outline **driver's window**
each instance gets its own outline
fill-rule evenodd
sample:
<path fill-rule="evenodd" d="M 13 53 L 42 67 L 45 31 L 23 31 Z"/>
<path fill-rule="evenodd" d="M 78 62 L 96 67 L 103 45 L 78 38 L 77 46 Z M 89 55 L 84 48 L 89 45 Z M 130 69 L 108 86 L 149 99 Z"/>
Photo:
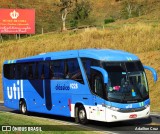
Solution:
<path fill-rule="evenodd" d="M 105 98 L 105 94 L 103 81 L 103 77 L 100 72 L 97 71 L 92 69 L 91 74 L 92 75 L 91 78 L 92 79 L 91 82 L 92 80 L 91 84 L 92 82 L 91 86 L 92 92 L 101 97 L 101 98 Z"/>
<path fill-rule="evenodd" d="M 98 96 L 103 97 L 103 84 L 101 78 L 102 77 L 97 76 L 95 79 L 95 84 L 94 82 L 95 86 L 94 84 L 95 87 L 94 88 L 95 92 Z"/>

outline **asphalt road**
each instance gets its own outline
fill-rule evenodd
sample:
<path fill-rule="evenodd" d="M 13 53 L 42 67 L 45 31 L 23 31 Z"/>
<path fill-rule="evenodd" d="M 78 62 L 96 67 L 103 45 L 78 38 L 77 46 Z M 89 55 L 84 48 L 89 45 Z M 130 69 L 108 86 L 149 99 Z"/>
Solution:
<path fill-rule="evenodd" d="M 109 133 L 124 134 L 128 134 L 128 130 L 130 134 L 135 133 L 154 133 L 156 134 L 160 133 L 160 114 L 156 113 L 152 114 L 151 114 L 149 118 L 145 119 L 140 119 L 129 121 L 123 121 L 119 122 L 109 123 L 94 121 L 88 121 L 90 122 L 86 125 L 85 126 L 81 125 L 80 126 L 93 131 L 99 131 L 103 133 Z M 46 118 L 50 120 L 55 120 L 59 122 L 63 122 L 63 124 L 71 124 L 69 125 L 75 124 L 74 121 L 74 119 L 65 117 L 57 116 L 35 113 L 29 113 L 30 117 L 31 116 L 42 118 Z M 0 111 L 10 112 L 14 113 L 19 114 L 19 111 L 15 111 L 11 109 L 7 108 L 3 106 L 3 103 L 0 103 Z M 133 131 L 137 128 L 135 127 L 144 129 L 157 128 L 157 126 L 159 131 Z"/>

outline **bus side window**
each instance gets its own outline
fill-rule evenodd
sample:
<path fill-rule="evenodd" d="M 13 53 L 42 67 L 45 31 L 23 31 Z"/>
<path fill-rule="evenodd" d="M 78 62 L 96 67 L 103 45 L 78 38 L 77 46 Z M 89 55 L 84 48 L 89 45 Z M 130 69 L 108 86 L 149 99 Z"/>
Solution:
<path fill-rule="evenodd" d="M 33 79 L 33 67 L 32 69 L 33 64 L 28 64 L 28 79 Z"/>
<path fill-rule="evenodd" d="M 21 71 L 21 66 L 22 65 L 18 64 L 16 66 L 16 70 L 15 68 L 16 72 L 15 79 L 20 79 L 21 78 L 21 74 L 22 70 Z"/>
<path fill-rule="evenodd" d="M 44 62 L 44 78 L 46 79 L 50 79 L 49 71 L 50 67 L 50 66 L 49 62 Z"/>
<path fill-rule="evenodd" d="M 103 81 L 103 77 L 101 73 L 92 69 L 91 72 L 91 83 L 90 81 L 91 85 L 91 88 L 92 92 L 101 97 L 101 98 L 105 98 L 106 97 L 106 93 L 104 87 Z"/>
<path fill-rule="evenodd" d="M 86 74 L 88 78 L 89 80 L 90 78 L 90 72 L 91 60 L 90 59 L 82 58 L 83 66 L 85 70 Z"/>
<path fill-rule="evenodd" d="M 54 74 L 54 62 L 52 60 L 49 65 L 49 78 L 51 79 L 55 79 Z"/>
<path fill-rule="evenodd" d="M 68 62 L 66 60 L 64 63 L 65 69 L 65 73 L 64 71 L 65 75 L 65 79 L 69 79 L 70 77 L 70 73 L 68 67 Z"/>
<path fill-rule="evenodd" d="M 91 86 L 92 88 L 92 79 L 91 68 L 89 67 L 94 66 L 99 66 L 100 64 L 100 62 L 96 60 L 88 58 L 81 58 L 83 65 L 84 68 L 88 79 L 91 90 L 92 90 Z"/>
<path fill-rule="evenodd" d="M 44 66 L 43 62 L 37 62 L 35 65 L 35 79 L 44 79 Z"/>
<path fill-rule="evenodd" d="M 43 79 L 45 78 L 44 69 L 44 65 L 42 65 L 42 70 L 41 71 L 40 78 Z"/>
<path fill-rule="evenodd" d="M 64 79 L 65 70 L 64 69 L 64 60 L 59 60 L 57 61 L 53 61 L 53 67 L 54 75 L 55 79 Z"/>
<path fill-rule="evenodd" d="M 79 65 L 78 61 L 76 60 L 78 59 L 69 59 L 68 62 L 68 66 L 69 78 L 73 80 L 77 81 L 83 84 L 84 84 L 84 83 L 81 71 Z"/>
<path fill-rule="evenodd" d="M 4 72 L 4 77 L 8 79 L 14 79 L 15 75 L 14 70 L 15 67 L 14 64 L 6 64 L 3 66 Z"/>
<path fill-rule="evenodd" d="M 28 69 L 27 71 L 28 67 L 27 69 L 27 64 L 22 64 L 22 77 L 21 75 L 22 79 L 27 79 L 27 75 Z"/>
<path fill-rule="evenodd" d="M 38 65 L 40 64 L 36 63 L 35 64 L 34 77 L 35 79 L 39 79 L 39 74 Z"/>
<path fill-rule="evenodd" d="M 16 69 L 15 64 L 12 64 L 10 69 L 10 73 L 11 79 L 15 79 Z"/>
<path fill-rule="evenodd" d="M 44 62 L 39 66 L 41 66 L 40 77 L 42 79 L 49 79 L 49 62 Z"/>

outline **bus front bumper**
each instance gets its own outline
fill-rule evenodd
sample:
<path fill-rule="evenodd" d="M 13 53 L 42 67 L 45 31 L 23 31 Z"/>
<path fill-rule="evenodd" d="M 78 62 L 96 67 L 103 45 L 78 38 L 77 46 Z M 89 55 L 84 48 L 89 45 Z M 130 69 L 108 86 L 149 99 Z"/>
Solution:
<path fill-rule="evenodd" d="M 143 111 L 133 112 L 124 113 L 120 112 L 111 110 L 107 108 L 106 109 L 106 122 L 115 122 L 120 121 L 131 120 L 136 119 L 145 118 L 149 117 L 150 113 L 150 106 L 147 106 L 146 109 L 142 110 Z"/>

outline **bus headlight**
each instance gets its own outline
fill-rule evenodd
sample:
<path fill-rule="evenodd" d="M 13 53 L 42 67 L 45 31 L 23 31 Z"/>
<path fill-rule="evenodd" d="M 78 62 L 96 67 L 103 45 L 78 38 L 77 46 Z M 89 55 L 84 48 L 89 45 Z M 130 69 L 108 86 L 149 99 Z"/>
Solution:
<path fill-rule="evenodd" d="M 121 109 L 119 108 L 108 106 L 106 107 L 109 109 L 115 111 L 119 111 Z"/>
<path fill-rule="evenodd" d="M 147 108 L 151 105 L 145 105 L 145 108 Z"/>

